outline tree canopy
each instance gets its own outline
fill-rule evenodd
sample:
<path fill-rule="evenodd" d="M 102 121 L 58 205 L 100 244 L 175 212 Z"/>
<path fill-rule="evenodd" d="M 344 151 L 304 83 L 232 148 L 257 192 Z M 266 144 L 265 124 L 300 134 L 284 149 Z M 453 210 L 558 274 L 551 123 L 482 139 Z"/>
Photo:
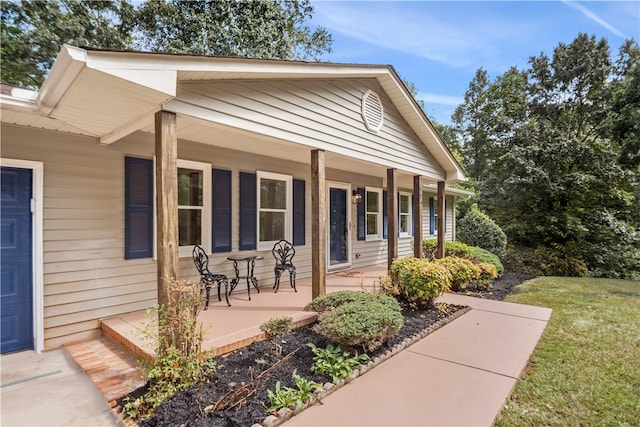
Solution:
<path fill-rule="evenodd" d="M 331 51 L 332 36 L 322 27 L 312 28 L 306 23 L 313 17 L 313 9 L 308 0 L 286 0 L 244 1 L 222 0 L 207 1 L 181 0 L 147 0 L 134 4 L 129 0 L 26 0 L 0 2 L 2 23 L 1 32 L 2 41 L 0 77 L 3 82 L 33 88 L 40 86 L 63 44 L 109 49 L 126 49 L 204 55 L 238 56 L 255 58 L 317 60 L 323 53 Z"/>
<path fill-rule="evenodd" d="M 580 33 L 570 44 L 559 43 L 550 57 L 543 53 L 530 59 L 526 70 L 511 69 L 491 81 L 481 68 L 469 86 L 464 102 L 452 116 L 465 165 L 474 181 L 480 196 L 474 200 L 502 226 L 512 244 L 536 253 L 538 263 L 556 262 L 563 265 L 554 272 L 572 274 L 586 270 L 592 275 L 640 278 L 640 133 L 640 93 L 639 88 L 640 50 L 634 41 L 628 41 L 622 46 L 617 60 L 612 59 L 607 41 Z"/>

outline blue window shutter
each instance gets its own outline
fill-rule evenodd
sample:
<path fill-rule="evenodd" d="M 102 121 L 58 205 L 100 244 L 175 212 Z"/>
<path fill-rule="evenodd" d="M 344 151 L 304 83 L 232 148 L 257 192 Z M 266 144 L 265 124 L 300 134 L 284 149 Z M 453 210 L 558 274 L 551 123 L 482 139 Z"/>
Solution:
<path fill-rule="evenodd" d="M 257 246 L 256 244 L 257 234 L 256 228 L 257 224 L 257 208 L 256 179 L 256 174 L 240 172 L 240 176 L 239 189 L 240 193 L 239 214 L 239 250 L 255 250 Z"/>
<path fill-rule="evenodd" d="M 382 204 L 382 208 L 383 212 L 382 215 L 383 237 L 384 239 L 388 238 L 388 224 L 387 203 L 387 191 L 383 189 L 382 196 L 383 194 Z"/>
<path fill-rule="evenodd" d="M 293 245 L 305 245 L 305 193 L 305 180 L 294 179 L 293 184 Z"/>
<path fill-rule="evenodd" d="M 357 193 L 360 197 L 359 201 L 357 205 L 357 240 L 362 241 L 366 240 L 366 233 L 365 210 L 366 203 L 365 196 L 365 188 L 357 188 Z"/>
<path fill-rule="evenodd" d="M 429 201 L 429 218 L 430 234 L 433 235 L 435 230 L 435 217 L 434 202 L 434 198 L 430 196 Z"/>
<path fill-rule="evenodd" d="M 154 176 L 153 171 L 153 161 L 149 159 L 144 159 L 129 157 L 125 157 L 125 259 L 146 258 L 153 256 L 153 183 Z"/>
<path fill-rule="evenodd" d="M 232 208 L 231 204 L 232 178 L 231 170 L 212 169 L 212 252 L 230 252 L 231 248 Z"/>

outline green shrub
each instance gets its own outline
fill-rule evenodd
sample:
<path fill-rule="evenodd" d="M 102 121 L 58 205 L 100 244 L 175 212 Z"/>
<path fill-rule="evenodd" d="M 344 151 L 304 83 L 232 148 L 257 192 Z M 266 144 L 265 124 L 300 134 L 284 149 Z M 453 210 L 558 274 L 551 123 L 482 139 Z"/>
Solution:
<path fill-rule="evenodd" d="M 500 256 L 504 256 L 507 242 L 506 236 L 502 229 L 487 215 L 478 209 L 477 205 L 472 205 L 464 217 L 457 222 L 456 227 L 457 238 L 462 242 L 472 246 L 478 246 Z"/>
<path fill-rule="evenodd" d="M 498 256 L 480 247 L 475 246 L 471 248 L 471 254 L 469 258 L 476 264 L 483 263 L 488 263 L 493 264 L 497 271 L 498 275 L 501 275 L 504 271 L 503 265 Z"/>
<path fill-rule="evenodd" d="M 320 348 L 311 343 L 307 344 L 314 354 L 314 363 L 311 369 L 313 372 L 322 374 L 331 377 L 334 384 L 350 375 L 353 371 L 361 366 L 361 362 L 369 361 L 369 357 L 365 354 L 351 356 L 351 352 L 343 350 L 340 346 L 334 346 L 330 344 L 325 348 Z"/>
<path fill-rule="evenodd" d="M 281 346 L 277 343 L 277 339 L 288 333 L 293 329 L 293 320 L 289 317 L 280 317 L 278 318 L 272 318 L 260 325 L 260 330 L 265 334 L 265 338 L 269 344 L 272 353 L 278 357 L 281 353 Z"/>
<path fill-rule="evenodd" d="M 467 259 L 453 256 L 448 256 L 441 259 L 437 259 L 432 262 L 443 266 L 447 268 L 451 275 L 450 286 L 451 290 L 458 292 L 466 289 L 471 283 L 476 281 L 480 277 L 481 269 Z"/>
<path fill-rule="evenodd" d="M 510 248 L 505 261 L 508 265 L 510 271 L 516 272 L 522 274 L 531 274 L 541 276 L 552 276 L 583 277 L 587 276 L 589 272 L 585 262 L 580 259 L 564 254 L 562 248 L 553 249 L 553 248 L 539 247 L 534 249 L 530 248 Z"/>
<path fill-rule="evenodd" d="M 348 290 L 343 291 L 333 292 L 317 298 L 312 301 L 305 306 L 304 310 L 317 312 L 321 317 L 326 313 L 331 311 L 345 304 L 355 302 L 379 302 L 382 304 L 389 304 L 392 309 L 398 304 L 395 300 L 383 294 L 382 295 L 358 291 Z"/>
<path fill-rule="evenodd" d="M 387 287 L 391 289 L 390 294 L 395 290 L 398 296 L 412 306 L 420 308 L 427 308 L 432 307 L 436 298 L 449 289 L 451 278 L 451 273 L 443 266 L 430 262 L 425 258 L 406 257 L 394 260 L 391 267 L 392 281 Z M 386 287 L 381 283 L 383 289 Z"/>
<path fill-rule="evenodd" d="M 493 282 L 498 276 L 498 272 L 496 268 L 493 264 L 487 263 L 480 263 L 476 265 L 480 270 L 480 274 L 475 283 L 478 287 L 482 289 L 486 289 L 490 288 Z"/>
<path fill-rule="evenodd" d="M 127 400 L 123 406 L 123 412 L 130 419 L 139 420 L 150 416 L 160 404 L 178 392 L 186 389 L 192 385 L 205 381 L 214 373 L 215 363 L 210 352 L 204 352 L 201 347 L 204 337 L 202 323 L 198 321 L 198 315 L 202 307 L 201 285 L 196 282 L 185 282 L 174 280 L 168 283 L 170 305 L 157 307 L 157 315 L 152 309 L 146 310 L 149 323 L 144 326 L 143 339 L 154 343 L 156 356 L 150 366 L 146 366 L 150 387 L 145 394 L 134 400 Z"/>
<path fill-rule="evenodd" d="M 343 304 L 333 310 L 328 312 L 322 317 L 313 329 L 323 336 L 331 343 L 347 348 L 361 347 L 364 349 L 373 350 L 377 348 L 389 338 L 395 335 L 403 325 L 403 318 L 399 304 L 392 296 L 381 295 L 381 300 L 355 301 Z"/>
<path fill-rule="evenodd" d="M 463 258 L 470 258 L 472 253 L 472 248 L 464 243 L 458 242 L 445 241 L 445 256 L 455 256 Z M 431 260 L 436 259 L 437 245 L 437 241 L 434 239 L 424 239 L 423 242 L 423 248 L 424 258 Z"/>

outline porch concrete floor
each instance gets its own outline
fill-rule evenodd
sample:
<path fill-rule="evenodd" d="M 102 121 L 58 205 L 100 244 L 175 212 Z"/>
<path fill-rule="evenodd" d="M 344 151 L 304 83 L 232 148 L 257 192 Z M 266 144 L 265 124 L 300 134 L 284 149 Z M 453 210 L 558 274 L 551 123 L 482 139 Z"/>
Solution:
<path fill-rule="evenodd" d="M 231 307 L 227 306 L 223 296 L 222 301 L 218 301 L 216 289 L 212 289 L 209 308 L 200 312 L 199 319 L 204 325 L 205 333 L 204 350 L 215 349 L 216 354 L 224 354 L 246 346 L 261 338 L 260 325 L 269 319 L 285 316 L 292 317 L 297 327 L 315 321 L 315 314 L 303 311 L 304 306 L 311 301 L 311 278 L 296 280 L 297 293 L 290 287 L 287 272 L 282 278 L 278 293 L 272 291 L 272 283 L 263 283 L 259 294 L 252 286 L 251 301 L 248 300 L 246 284 L 241 282 L 229 297 Z M 143 338 L 142 328 L 144 323 L 149 323 L 143 310 L 101 320 L 103 333 L 124 347 L 137 357 L 149 360 L 153 354 L 153 350 Z M 358 290 L 375 288 L 380 277 L 386 274 L 386 263 L 326 275 L 326 293 L 347 289 Z"/>

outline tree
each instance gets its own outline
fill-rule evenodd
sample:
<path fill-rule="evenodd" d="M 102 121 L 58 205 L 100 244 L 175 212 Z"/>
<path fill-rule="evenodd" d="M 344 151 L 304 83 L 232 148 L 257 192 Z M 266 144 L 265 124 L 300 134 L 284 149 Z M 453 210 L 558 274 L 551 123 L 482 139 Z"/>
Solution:
<path fill-rule="evenodd" d="M 203 55 L 219 55 L 261 58 L 317 60 L 321 54 L 331 51 L 331 35 L 323 28 L 312 28 L 305 24 L 313 16 L 313 9 L 308 0 L 233 1 L 229 0 L 205 1 L 165 0 L 147 0 L 134 7 L 130 0 L 24 0 L 26 1 L 0 1 L 2 16 L 2 49 L 1 78 L 3 82 L 34 88 L 40 86 L 63 44 L 112 49 L 134 49 Z"/>
<path fill-rule="evenodd" d="M 615 277 L 638 277 L 640 273 L 640 238 L 638 234 L 640 194 L 637 162 L 638 100 L 637 73 L 640 55 L 636 44 L 630 42 L 623 46 L 620 59 L 613 63 L 606 40 L 581 34 L 569 44 L 559 43 L 551 58 L 544 54 L 530 58 L 529 67 L 522 71 L 512 69 L 489 83 L 482 69 L 478 71 L 465 98 L 469 102 L 460 106 L 454 115 L 466 147 L 474 149 L 463 151 L 467 163 L 476 166 L 481 207 L 501 225 L 512 243 L 528 249 L 542 262 L 558 262 L 558 271 L 570 274 L 574 265 L 577 272 L 586 265 L 592 274 Z"/>
<path fill-rule="evenodd" d="M 452 120 L 460 143 L 460 150 L 465 160 L 465 168 L 469 176 L 476 181 L 484 174 L 489 165 L 491 157 L 489 153 L 492 148 L 492 143 L 489 139 L 489 121 L 488 117 L 491 113 L 488 107 L 488 93 L 490 84 L 486 70 L 480 68 L 470 83 L 464 98 L 464 103 L 457 107 L 452 116 Z"/>
<path fill-rule="evenodd" d="M 2 25 L 1 30 L 2 39 L 0 77 L 4 83 L 34 88 L 40 87 L 62 45 L 66 43 L 74 45 L 104 48 L 122 49 L 130 46 L 133 32 L 135 13 L 133 6 L 125 0 L 104 1 L 84 0 L 27 0 L 20 2 L 0 1 Z"/>

